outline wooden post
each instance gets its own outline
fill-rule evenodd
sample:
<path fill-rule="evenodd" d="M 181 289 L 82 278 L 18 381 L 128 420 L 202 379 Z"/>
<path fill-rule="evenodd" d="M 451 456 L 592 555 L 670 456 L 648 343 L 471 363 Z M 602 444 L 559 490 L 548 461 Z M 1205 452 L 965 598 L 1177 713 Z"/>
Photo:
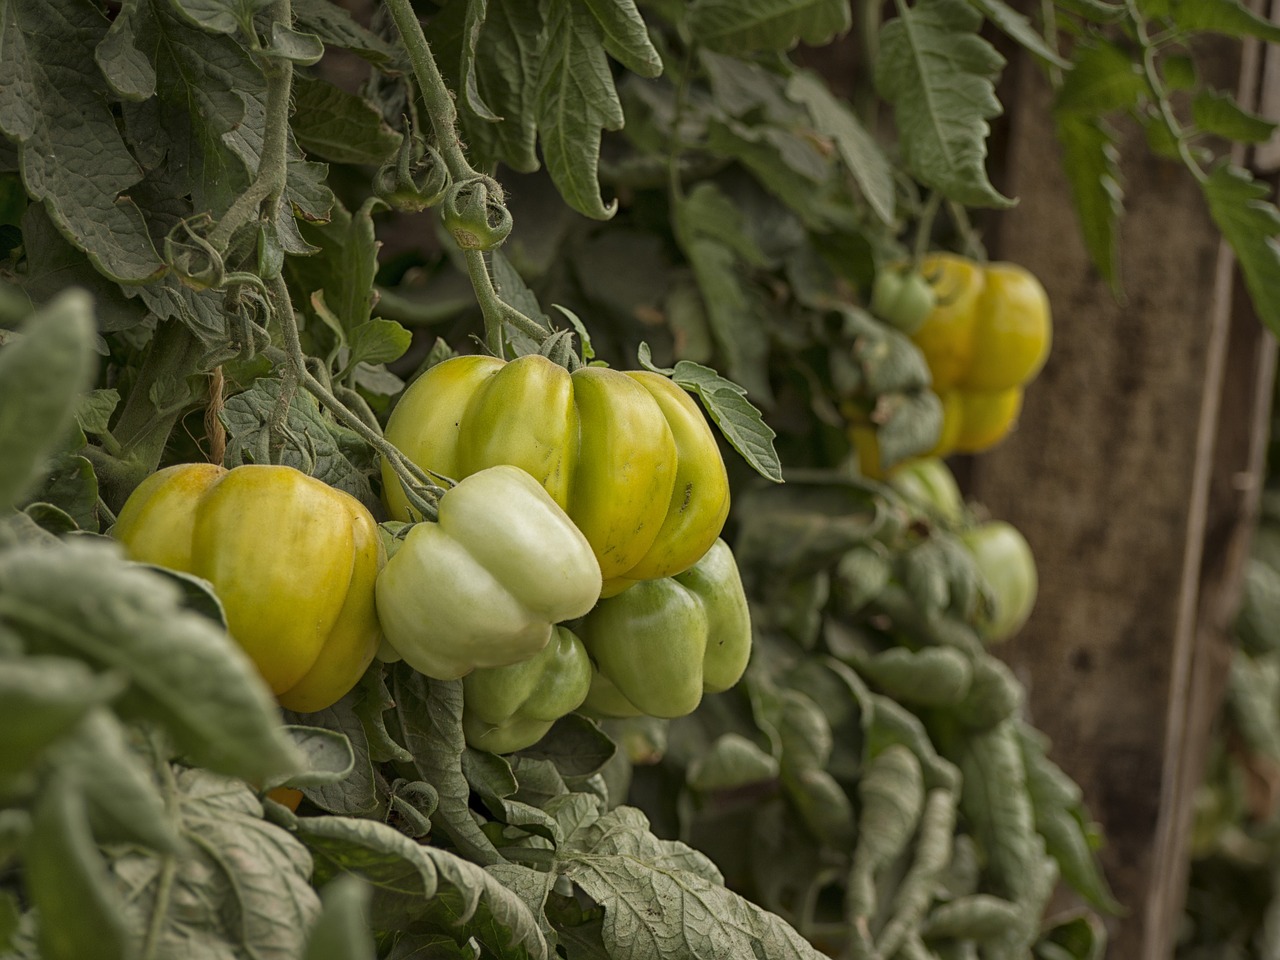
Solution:
<path fill-rule="evenodd" d="M 1127 301 L 1118 304 L 1090 265 L 1082 245 L 1052 125 L 1051 94 L 1039 68 L 1025 55 L 1010 65 L 1009 128 L 1003 188 L 1021 202 L 1001 218 L 991 252 L 1025 265 L 1043 280 L 1053 304 L 1056 342 L 1047 368 L 1028 392 L 1019 430 L 1006 443 L 969 464 L 969 494 L 1022 529 L 1034 549 L 1041 572 L 1040 601 L 1025 631 L 1001 651 L 1028 689 L 1031 720 L 1054 739 L 1053 757 L 1082 785 L 1092 812 L 1106 830 L 1105 870 L 1128 915 L 1112 924 L 1110 957 L 1164 960 L 1172 956 L 1184 894 L 1191 806 L 1229 663 L 1229 624 L 1239 592 L 1241 567 L 1255 517 L 1275 358 L 1274 341 L 1261 330 L 1235 280 L 1234 266 L 1192 177 L 1174 163 L 1151 157 L 1139 132 L 1128 127 L 1122 142 L 1127 207 L 1121 230 L 1121 262 Z M 1214 54 L 1213 73 L 1241 79 L 1250 95 L 1257 71 L 1236 45 Z"/>

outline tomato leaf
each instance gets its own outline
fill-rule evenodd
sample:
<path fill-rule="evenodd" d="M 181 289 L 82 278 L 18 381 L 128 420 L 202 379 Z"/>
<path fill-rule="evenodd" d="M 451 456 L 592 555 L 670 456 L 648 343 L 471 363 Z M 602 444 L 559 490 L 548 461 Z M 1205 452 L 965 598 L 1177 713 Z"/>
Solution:
<path fill-rule="evenodd" d="M 36 802 L 29 833 L 24 846 L 25 892 L 39 912 L 39 954 L 48 960 L 69 960 L 90 956 L 104 960 L 123 960 L 127 957 L 125 928 L 122 922 L 123 904 L 111 885 L 104 862 L 90 831 L 83 797 L 68 783 L 56 776 L 47 781 Z"/>
<path fill-rule="evenodd" d="M 603 30 L 605 47 L 609 54 L 633 72 L 648 79 L 661 75 L 663 67 L 661 58 L 649 38 L 647 28 L 636 6 L 635 0 L 584 0 Z"/>
<path fill-rule="evenodd" d="M 242 29 L 249 33 L 253 30 L 253 17 L 270 4 L 271 0 L 173 0 L 175 6 L 192 24 L 213 32 L 230 34 Z"/>
<path fill-rule="evenodd" d="M 718 869 L 704 855 L 680 842 L 659 839 L 650 832 L 648 822 L 640 811 L 625 805 L 584 823 L 568 835 L 556 863 L 556 872 L 571 879 L 605 910 L 601 934 L 608 956 L 626 960 L 665 955 L 677 941 L 679 955 L 704 960 L 728 956 L 741 957 L 766 956 L 774 960 L 817 960 L 821 955 L 786 922 L 725 888 Z M 660 911 L 649 908 L 655 899 L 666 907 Z"/>
<path fill-rule="evenodd" d="M 1134 109 L 1148 90 L 1139 66 L 1122 50 L 1111 44 L 1095 40 L 1080 45 L 1073 53 L 1073 67 L 1066 75 L 1057 93 L 1055 108 L 1059 114 L 1069 111 L 1095 117 L 1113 111 Z"/>
<path fill-rule="evenodd" d="M 1270 43 L 1280 42 L 1280 26 L 1260 16 L 1236 0 L 1176 0 L 1172 5 L 1173 20 L 1176 26 L 1185 31 L 1199 31 L 1222 34 L 1235 37 L 1255 37 Z"/>
<path fill-rule="evenodd" d="M 696 39 L 711 50 L 738 56 L 764 51 L 786 51 L 802 42 L 816 46 L 825 44 L 837 35 L 847 32 L 852 24 L 849 0 L 695 0 L 689 8 L 689 25 Z"/>
<path fill-rule="evenodd" d="M 373 887 L 370 915 L 375 929 L 388 930 L 429 927 L 433 932 L 447 933 L 461 943 L 474 936 L 497 958 L 540 960 L 548 956 L 548 948 L 536 921 L 523 902 L 480 867 L 440 848 L 418 844 L 392 827 L 375 821 L 333 817 L 308 817 L 299 819 L 298 836 L 309 846 L 316 861 L 316 880 L 321 883 L 348 871 L 359 874 Z"/>
<path fill-rule="evenodd" d="M 466 747 L 462 731 L 462 685 L 459 681 L 445 682 L 432 680 L 400 663 L 392 668 L 390 686 L 395 705 L 391 713 L 398 727 L 398 738 L 414 757 L 414 765 L 423 780 L 436 789 L 439 795 L 439 805 L 435 822 L 467 857 L 483 866 L 501 862 L 505 859 L 478 826 L 469 809 L 470 789 L 462 770 L 462 757 Z"/>
<path fill-rule="evenodd" d="M 94 361 L 94 325 L 90 298 L 82 291 L 70 290 L 27 320 L 20 336 L 0 349 L 0 443 L 5 453 L 0 459 L 0 510 L 15 504 L 43 471 L 44 459 L 73 426 L 78 393 L 90 386 Z"/>
<path fill-rule="evenodd" d="M 676 237 L 692 266 L 706 307 L 708 320 L 719 351 L 725 359 L 729 375 L 767 403 L 771 401 L 771 392 L 764 367 L 768 351 L 767 333 L 761 320 L 755 313 L 743 280 L 745 268 L 763 265 L 764 256 L 744 228 L 742 215 L 725 194 L 711 183 L 703 182 L 675 203 Z"/>
<path fill-rule="evenodd" d="M 1065 68 L 1070 66 L 1069 61 L 1056 51 L 1033 25 L 1026 16 L 1002 0 L 972 0 L 988 20 L 1008 36 L 1029 51 L 1047 62 Z"/>
<path fill-rule="evenodd" d="M 876 142 L 847 104 L 836 98 L 824 83 L 811 73 L 803 72 L 794 75 L 788 83 L 787 96 L 807 106 L 818 130 L 832 138 L 846 167 L 853 176 L 874 213 L 886 224 L 893 224 L 895 203 L 893 173 L 888 161 Z"/>
<path fill-rule="evenodd" d="M 1095 267 L 1114 290 L 1119 288 L 1118 222 L 1123 210 L 1123 189 L 1120 179 L 1120 160 L 1114 131 L 1103 121 L 1084 114 L 1059 110 L 1055 112 L 1056 129 L 1064 154 L 1064 168 L 1071 186 L 1072 196 L 1086 246 Z"/>
<path fill-rule="evenodd" d="M 184 854 L 161 859 L 132 847 L 113 847 L 111 868 L 125 902 L 121 912 L 132 931 L 154 930 L 156 956 L 177 956 L 190 951 L 194 939 L 212 956 L 301 956 L 305 936 L 320 911 L 319 899 L 308 882 L 312 864 L 306 848 L 287 831 L 263 820 L 263 806 L 244 783 L 197 769 L 175 769 L 171 788 L 184 843 Z"/>
<path fill-rule="evenodd" d="M 304 770 L 285 779 L 276 778 L 264 782 L 263 787 L 273 787 L 285 784 L 296 787 L 328 785 L 341 782 L 351 775 L 356 765 L 356 757 L 352 741 L 341 732 L 316 725 L 289 724 L 284 727 L 284 731 L 292 740 L 306 761 Z"/>
<path fill-rule="evenodd" d="M 1277 124 L 1254 113 L 1244 110 L 1235 100 L 1231 94 L 1221 91 L 1207 89 L 1197 92 L 1192 103 L 1192 115 L 1194 124 L 1204 131 L 1231 140 L 1244 143 L 1264 143 L 1269 140 L 1276 129 Z"/>
<path fill-rule="evenodd" d="M 1274 332 L 1280 332 L 1280 211 L 1267 199 L 1271 189 L 1257 181 L 1246 171 L 1224 162 L 1216 167 L 1201 185 L 1213 219 L 1236 254 L 1255 309 L 1260 319 Z"/>
<path fill-rule="evenodd" d="M 322 910 L 310 932 L 303 960 L 375 960 L 376 953 L 368 922 L 371 893 L 369 886 L 358 878 L 350 875 L 338 877 L 325 886 L 321 892 Z"/>
<path fill-rule="evenodd" d="M 327 0 L 293 0 L 292 11 L 298 25 L 318 36 L 325 45 L 345 49 L 377 66 L 385 66 L 401 60 L 403 56 L 399 49 L 355 21 L 347 10 Z"/>
<path fill-rule="evenodd" d="M 572 0 L 550 0 L 550 14 L 537 91 L 537 121 L 543 156 L 549 173 L 567 203 L 582 214 L 605 221 L 615 214 L 618 202 L 603 203 L 597 176 L 602 130 L 620 130 L 625 120 L 604 49 L 601 26 L 584 5 Z"/>
<path fill-rule="evenodd" d="M 13 0 L 0 9 L 0 128 L 20 144 L 24 185 L 33 200 L 44 200 L 61 231 L 88 255 L 99 271 L 120 282 L 136 284 L 159 276 L 164 270 L 140 210 L 127 195 L 143 175 L 124 143 L 107 100 L 98 94 L 98 67 L 93 50 L 106 34 L 106 19 L 95 9 L 70 0 Z M 55 71 L 58 81 L 49 80 L 49 71 Z"/>
<path fill-rule="evenodd" d="M 292 128 L 301 148 L 323 159 L 336 162 L 375 165 L 383 163 L 398 151 L 402 136 L 386 123 L 381 114 L 367 101 L 344 91 L 330 83 L 301 76 L 294 79 L 293 92 L 295 107 Z"/>
<path fill-rule="evenodd" d="M 898 17 L 882 27 L 874 77 L 878 92 L 894 106 L 904 162 L 916 179 L 951 199 L 967 205 L 1003 208 L 1013 204 L 990 184 L 984 166 L 988 120 L 1002 112 L 993 84 L 1006 62 L 978 33 L 983 16 L 963 0 L 924 0 L 911 7 L 898 0 Z"/>
<path fill-rule="evenodd" d="M 379 800 L 369 744 L 363 719 L 356 712 L 357 693 L 350 693 L 325 710 L 304 714 L 286 712 L 286 719 L 307 726 L 289 729 L 320 729 L 330 736 L 346 742 L 327 746 L 324 741 L 317 741 L 322 753 L 319 759 L 323 769 L 318 777 L 306 772 L 281 782 L 300 789 L 311 803 L 330 813 L 351 816 L 367 816 L 378 809 Z"/>
<path fill-rule="evenodd" d="M 0 624 L 18 632 L 31 652 L 74 656 L 103 669 L 120 671 L 130 682 L 117 705 L 121 717 L 147 717 L 160 723 L 195 760 L 217 770 L 256 780 L 300 768 L 300 757 L 278 728 L 278 708 L 250 660 L 227 635 L 203 617 L 181 609 L 178 588 L 141 566 L 126 564 L 113 544 L 71 541 L 54 550 L 31 545 L 0 553 Z"/>

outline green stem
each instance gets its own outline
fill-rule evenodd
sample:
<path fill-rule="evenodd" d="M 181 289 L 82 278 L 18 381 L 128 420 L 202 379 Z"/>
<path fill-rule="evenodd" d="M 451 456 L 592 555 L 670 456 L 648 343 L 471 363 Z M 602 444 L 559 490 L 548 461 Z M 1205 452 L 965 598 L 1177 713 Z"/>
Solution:
<path fill-rule="evenodd" d="M 494 357 L 505 358 L 505 339 L 503 329 L 504 314 L 503 305 L 498 295 L 488 271 L 483 252 L 479 250 L 463 250 L 468 273 L 482 313 L 485 327 L 485 345 Z"/>
<path fill-rule="evenodd" d="M 933 225 L 941 200 L 941 195 L 935 191 L 931 191 L 919 218 L 913 243 L 912 258 L 912 265 L 917 268 L 928 251 L 931 238 Z"/>
<path fill-rule="evenodd" d="M 1137 0 L 1125 0 L 1125 7 L 1134 28 L 1135 36 L 1143 52 L 1142 63 L 1145 80 L 1167 129 L 1176 142 L 1180 159 L 1191 174 L 1201 184 L 1209 178 L 1191 151 L 1188 134 L 1175 114 L 1168 90 L 1159 72 L 1157 61 L 1158 45 L 1148 32 L 1147 23 L 1138 7 Z"/>
<path fill-rule="evenodd" d="M 264 71 L 267 79 L 263 144 L 256 176 L 245 191 L 236 199 L 211 232 L 207 239 L 216 250 L 225 250 L 236 231 L 257 215 L 263 202 L 269 200 L 269 215 L 273 216 L 287 180 L 287 152 L 290 104 L 293 72 L 292 62 L 282 57 L 265 58 Z M 273 9 L 273 20 L 288 26 L 292 23 L 291 0 L 276 0 Z"/>
<path fill-rule="evenodd" d="M 438 499 L 445 492 L 434 479 L 409 459 L 376 429 L 350 410 L 322 383 L 306 368 L 306 357 L 302 349 L 297 323 L 287 287 L 282 277 L 274 277 L 271 282 L 276 311 L 284 339 L 286 356 L 285 369 L 341 423 L 359 435 L 384 457 L 401 476 L 415 485 L 423 488 L 428 496 Z"/>
<path fill-rule="evenodd" d="M 385 0 L 402 39 L 436 136 L 437 146 L 455 183 L 478 176 L 477 172 L 469 164 L 457 132 L 457 112 L 454 100 L 439 70 L 410 0 Z"/>

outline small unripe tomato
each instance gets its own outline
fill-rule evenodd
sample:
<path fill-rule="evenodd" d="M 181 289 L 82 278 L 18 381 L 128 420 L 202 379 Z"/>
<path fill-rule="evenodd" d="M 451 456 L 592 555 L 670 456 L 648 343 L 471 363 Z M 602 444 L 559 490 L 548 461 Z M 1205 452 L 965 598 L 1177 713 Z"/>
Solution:
<path fill-rule="evenodd" d="M 224 607 L 229 632 L 251 658 L 283 707 L 300 712 L 318 711 L 333 704 L 354 686 L 375 654 L 381 635 L 374 602 L 375 580 L 386 559 L 373 516 L 354 498 L 288 466 L 247 465 L 228 470 L 213 464 L 185 464 L 167 468 L 148 477 L 129 497 L 112 531 L 131 559 L 193 574 L 209 581 Z"/>
<path fill-rule="evenodd" d="M 870 309 L 880 319 L 908 335 L 915 333 L 930 315 L 936 304 L 936 296 L 927 278 L 918 271 L 889 266 L 878 270 L 872 289 Z"/>
<path fill-rule="evenodd" d="M 1034 608 L 1038 589 L 1038 575 L 1033 553 L 1025 538 L 1015 527 L 1005 521 L 991 521 L 961 534 L 961 538 L 974 557 L 976 565 L 991 589 L 993 609 L 978 622 L 978 632 L 988 644 L 1000 643 L 1016 634 L 1026 622 Z"/>

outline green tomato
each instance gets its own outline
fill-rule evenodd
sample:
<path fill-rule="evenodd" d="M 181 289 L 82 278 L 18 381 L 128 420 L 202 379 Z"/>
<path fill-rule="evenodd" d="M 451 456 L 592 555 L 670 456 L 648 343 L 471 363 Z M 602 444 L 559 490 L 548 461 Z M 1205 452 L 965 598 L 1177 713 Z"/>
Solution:
<path fill-rule="evenodd" d="M 873 284 L 870 308 L 873 314 L 905 334 L 911 335 L 919 329 L 932 312 L 936 303 L 936 297 L 933 289 L 926 277 L 916 270 L 885 267 L 878 271 Z"/>
<path fill-rule="evenodd" d="M 992 521 L 962 533 L 961 538 L 973 555 L 976 565 L 992 591 L 993 609 L 978 622 L 979 633 L 988 644 L 1003 642 L 1018 632 L 1028 619 L 1034 607 L 1038 589 L 1038 575 L 1031 548 L 1021 533 L 1010 524 L 1002 521 Z"/>
<path fill-rule="evenodd" d="M 943 460 L 936 458 L 924 458 L 910 461 L 893 469 L 888 478 L 889 484 L 903 496 L 949 521 L 958 521 L 963 517 L 964 501 L 954 476 Z"/>
<path fill-rule="evenodd" d="M 601 591 L 600 568 L 585 537 L 530 474 L 512 466 L 496 466 L 471 475 L 443 494 L 438 507 L 438 522 L 416 523 L 377 579 L 377 609 L 388 643 L 413 669 L 440 680 L 458 679 L 477 668 L 503 666 L 531 658 L 547 645 L 555 623 L 583 616 L 595 603 Z"/>
<path fill-rule="evenodd" d="M 185 464 L 167 468 L 148 477 L 127 500 L 112 531 L 132 559 L 194 574 L 210 581 L 224 608 L 230 634 L 247 652 L 283 706 L 301 713 L 322 710 L 338 700 L 356 684 L 378 648 L 380 632 L 374 605 L 374 583 L 386 557 L 371 513 L 354 498 L 288 466 L 246 465 L 229 471 L 214 464 Z"/>
<path fill-rule="evenodd" d="M 555 721 L 581 706 L 591 685 L 592 666 L 582 641 L 565 627 L 555 627 L 550 643 L 530 659 L 501 667 L 478 669 L 463 678 L 464 694 L 463 727 L 467 742 L 472 747 L 497 753 L 508 753 L 528 747 L 541 740 Z"/>
<path fill-rule="evenodd" d="M 641 582 L 618 596 L 601 601 L 579 626 L 579 633 L 597 668 L 585 706 L 593 713 L 609 716 L 649 715 L 671 719 L 694 711 L 705 692 L 722 692 L 737 683 L 746 667 L 751 650 L 751 627 L 747 602 L 732 551 L 719 539 L 691 569 L 675 577 Z"/>
<path fill-rule="evenodd" d="M 456 357 L 435 366 L 408 388 L 390 418 L 385 436 L 417 465 L 440 476 L 462 479 L 495 464 L 511 464 L 532 475 L 584 533 L 601 565 L 605 597 L 621 592 L 634 582 L 670 576 L 689 568 L 707 551 L 721 531 L 730 506 L 727 473 L 713 434 L 694 401 L 668 378 L 645 371 L 621 372 L 602 367 L 582 367 L 572 374 L 543 357 L 531 354 L 509 362 L 486 356 Z M 396 519 L 410 519 L 409 508 L 394 472 L 384 463 L 386 502 Z"/>

